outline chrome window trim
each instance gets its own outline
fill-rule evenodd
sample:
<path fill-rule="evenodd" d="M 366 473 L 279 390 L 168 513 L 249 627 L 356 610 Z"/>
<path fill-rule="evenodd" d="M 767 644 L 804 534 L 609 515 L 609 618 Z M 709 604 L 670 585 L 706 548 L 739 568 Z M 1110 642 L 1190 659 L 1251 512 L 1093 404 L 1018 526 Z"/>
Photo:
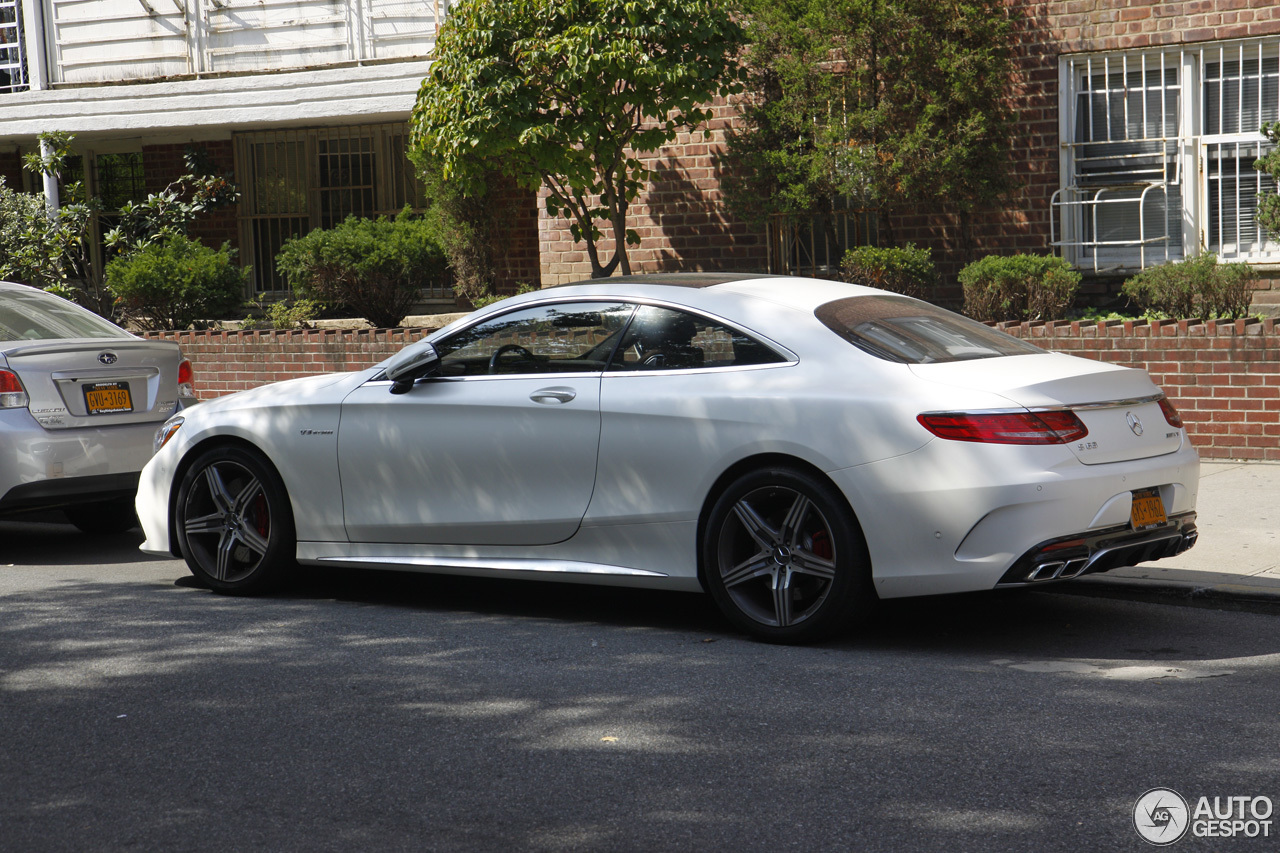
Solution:
<path fill-rule="evenodd" d="M 700 373 L 793 366 L 799 362 L 799 357 L 792 351 L 766 336 L 751 330 L 738 323 L 729 321 L 709 312 L 666 300 L 638 297 L 609 298 L 604 296 L 591 298 L 561 296 L 557 298 L 541 299 L 523 303 L 510 309 L 514 311 L 551 305 L 598 302 L 614 302 L 635 307 L 650 306 L 679 311 L 740 332 L 764 344 L 784 360 L 767 364 L 747 365 L 726 365 L 688 368 L 657 369 L 642 371 L 610 371 L 607 364 L 601 372 L 590 371 L 581 373 L 512 373 L 488 376 L 440 377 L 455 380 L 482 380 L 525 378 L 540 376 L 556 376 L 564 378 L 590 377 L 616 375 Z M 510 312 L 504 311 L 489 313 L 464 326 L 451 330 L 448 335 L 437 339 L 431 336 L 424 338 L 434 343 L 447 339 Z M 622 330 L 624 335 L 634 315 L 634 310 Z"/>

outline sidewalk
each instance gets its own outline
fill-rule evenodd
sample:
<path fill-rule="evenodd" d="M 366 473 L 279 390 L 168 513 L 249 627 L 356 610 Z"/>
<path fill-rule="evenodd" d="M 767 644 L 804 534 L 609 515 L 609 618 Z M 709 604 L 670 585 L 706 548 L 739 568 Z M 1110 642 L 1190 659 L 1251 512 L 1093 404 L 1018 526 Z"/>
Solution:
<path fill-rule="evenodd" d="M 1280 465 L 1269 463 L 1250 463 L 1203 461 L 1197 506 L 1199 538 L 1194 548 L 1176 557 L 1085 577 L 1055 586 L 1058 591 L 1164 601 L 1181 598 L 1190 603 L 1243 608 L 1280 608 Z"/>

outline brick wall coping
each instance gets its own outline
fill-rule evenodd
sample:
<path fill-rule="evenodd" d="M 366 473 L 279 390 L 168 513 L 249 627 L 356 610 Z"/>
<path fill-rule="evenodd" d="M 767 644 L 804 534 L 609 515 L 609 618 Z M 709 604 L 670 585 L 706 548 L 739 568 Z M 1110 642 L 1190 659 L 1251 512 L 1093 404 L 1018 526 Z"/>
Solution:
<path fill-rule="evenodd" d="M 364 339 L 375 340 L 395 340 L 418 337 L 437 329 L 426 327 L 400 327 L 396 328 L 322 328 L 281 330 L 271 329 L 218 329 L 138 332 L 140 336 L 147 339 L 168 340 L 181 344 L 206 340 L 223 340 L 247 343 L 277 340 L 284 342 L 308 342 L 354 338 L 357 342 Z"/>
<path fill-rule="evenodd" d="M 1280 335 L 1280 320 L 1273 318 L 1249 318 L 1233 320 L 1196 319 L 1184 320 L 1161 319 L 1157 320 L 1136 319 L 1132 320 L 1075 321 L 1066 320 L 988 323 L 996 328 L 1019 337 L 1141 337 L 1164 336 L 1222 337 L 1243 335 L 1254 336 Z"/>

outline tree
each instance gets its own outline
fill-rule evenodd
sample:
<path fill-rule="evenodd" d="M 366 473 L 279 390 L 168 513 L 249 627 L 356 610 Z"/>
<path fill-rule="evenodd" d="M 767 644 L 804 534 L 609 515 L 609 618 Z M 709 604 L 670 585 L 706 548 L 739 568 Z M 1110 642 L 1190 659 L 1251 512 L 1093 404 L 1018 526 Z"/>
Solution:
<path fill-rule="evenodd" d="M 1265 154 L 1254 162 L 1254 169 L 1270 176 L 1274 182 L 1280 179 L 1280 122 L 1266 122 L 1261 125 L 1260 131 L 1267 139 L 1270 144 Z M 1256 219 L 1272 235 L 1280 235 L 1280 195 L 1276 191 L 1259 193 Z"/>
<path fill-rule="evenodd" d="M 62 204 L 57 210 L 50 209 L 44 194 L 23 193 L 4 188 L 0 193 L 0 209 L 4 246 L 0 251 L 0 276 L 38 287 L 79 302 L 105 316 L 111 316 L 111 296 L 102 291 L 95 279 L 86 240 L 92 218 L 99 206 L 95 199 L 84 200 L 84 186 L 77 181 L 61 186 Z M 22 166 L 28 172 L 62 181 L 68 160 L 74 155 L 72 144 L 74 137 L 67 133 L 55 131 L 40 133 L 38 150 L 22 155 Z"/>
<path fill-rule="evenodd" d="M 104 207 L 98 197 L 85 200 L 83 184 L 75 182 L 62 187 L 63 205 L 51 216 L 46 209 L 43 195 L 15 193 L 0 185 L 0 232 L 6 239 L 0 254 L 0 274 L 57 293 L 109 318 L 118 313 L 114 295 L 103 286 L 104 269 L 95 268 L 88 248 L 93 214 Z M 126 257 L 152 244 L 185 234 L 190 223 L 204 212 L 236 202 L 240 194 L 227 177 L 215 173 L 205 149 L 188 145 L 183 155 L 187 173 L 141 202 L 128 202 L 117 211 L 118 225 L 102 237 L 109 257 Z M 75 154 L 72 135 L 61 132 L 41 133 L 39 150 L 23 155 L 23 167 L 28 171 L 62 180 L 68 171 L 68 163 Z"/>
<path fill-rule="evenodd" d="M 742 107 L 743 129 L 730 137 L 727 156 L 731 169 L 725 185 L 728 202 L 739 214 L 758 222 L 778 213 L 797 221 L 834 209 L 844 197 L 856 206 L 887 213 L 914 205 L 944 205 L 960 214 L 965 230 L 973 209 L 991 203 L 1009 188 L 1008 156 L 1011 115 L 1005 96 L 1012 69 L 1012 24 L 1002 0 L 748 0 L 750 46 L 746 54 L 748 96 Z"/>
<path fill-rule="evenodd" d="M 708 102 L 737 91 L 737 54 L 744 36 L 724 0 L 465 0 L 451 9 L 438 37 L 432 73 L 423 83 L 413 115 L 412 155 L 420 166 L 434 160 L 442 175 L 466 195 L 484 195 L 487 175 L 500 174 L 531 190 L 546 187 L 548 214 L 568 216 L 574 239 L 584 241 L 594 277 L 608 276 L 617 268 L 630 273 L 626 246 L 640 243 L 635 232 L 626 228 L 628 210 L 651 175 L 637 156 L 674 140 L 679 130 L 697 127 L 709 117 Z M 602 264 L 597 246 L 601 221 L 613 226 L 613 258 Z"/>

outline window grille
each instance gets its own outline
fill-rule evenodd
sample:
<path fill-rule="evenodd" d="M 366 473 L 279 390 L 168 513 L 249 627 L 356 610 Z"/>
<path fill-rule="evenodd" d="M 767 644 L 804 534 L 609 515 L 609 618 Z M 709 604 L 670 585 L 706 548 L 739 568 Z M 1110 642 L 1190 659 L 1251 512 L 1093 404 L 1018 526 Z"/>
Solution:
<path fill-rule="evenodd" d="M 395 216 L 406 206 L 420 212 L 426 205 L 422 190 L 405 155 L 409 128 L 401 124 L 320 128 L 235 134 L 236 175 L 242 194 L 240 205 L 240 232 L 243 258 L 253 265 L 255 296 L 285 296 L 289 287 L 276 268 L 274 260 L 286 240 L 318 228 L 331 228 L 350 216 L 366 217 Z M 424 298 L 451 298 L 449 282 L 435 282 L 424 291 Z"/>
<path fill-rule="evenodd" d="M 29 84 L 25 51 L 21 4 L 20 0 L 0 0 L 0 93 L 23 91 L 29 89 Z"/>
<path fill-rule="evenodd" d="M 1163 262 L 1182 258 L 1181 83 L 1182 53 L 1169 51 L 1152 54 L 1093 57 L 1068 62 L 1068 76 L 1073 85 L 1069 106 L 1070 140 L 1064 144 L 1065 184 L 1053 197 L 1055 227 L 1061 222 L 1061 234 L 1055 230 L 1053 241 L 1074 264 L 1098 271 L 1143 268 L 1153 261 Z"/>
<path fill-rule="evenodd" d="M 838 275 L 844 254 L 851 248 L 875 244 L 877 228 L 876 214 L 868 211 L 841 208 L 799 222 L 779 215 L 768 222 L 767 231 L 768 268 L 771 273 L 827 277 Z"/>
<path fill-rule="evenodd" d="M 1218 46 L 1200 51 L 1204 134 L 1199 151 L 1206 188 L 1203 216 L 1206 246 L 1227 260 L 1280 260 L 1280 246 L 1255 219 L 1260 194 L 1277 192 L 1273 178 L 1252 168 L 1255 160 L 1273 147 L 1259 133 L 1260 125 L 1280 119 L 1280 45 L 1273 41 Z"/>
<path fill-rule="evenodd" d="M 1053 243 L 1075 265 L 1097 271 L 1131 272 L 1205 249 L 1230 261 L 1280 263 L 1280 246 L 1255 219 L 1260 195 L 1277 191 L 1274 180 L 1253 168 L 1254 161 L 1271 147 L 1258 130 L 1263 123 L 1280 120 L 1280 39 L 1224 42 L 1206 47 L 1073 57 L 1063 60 L 1062 185 L 1053 197 Z"/>

